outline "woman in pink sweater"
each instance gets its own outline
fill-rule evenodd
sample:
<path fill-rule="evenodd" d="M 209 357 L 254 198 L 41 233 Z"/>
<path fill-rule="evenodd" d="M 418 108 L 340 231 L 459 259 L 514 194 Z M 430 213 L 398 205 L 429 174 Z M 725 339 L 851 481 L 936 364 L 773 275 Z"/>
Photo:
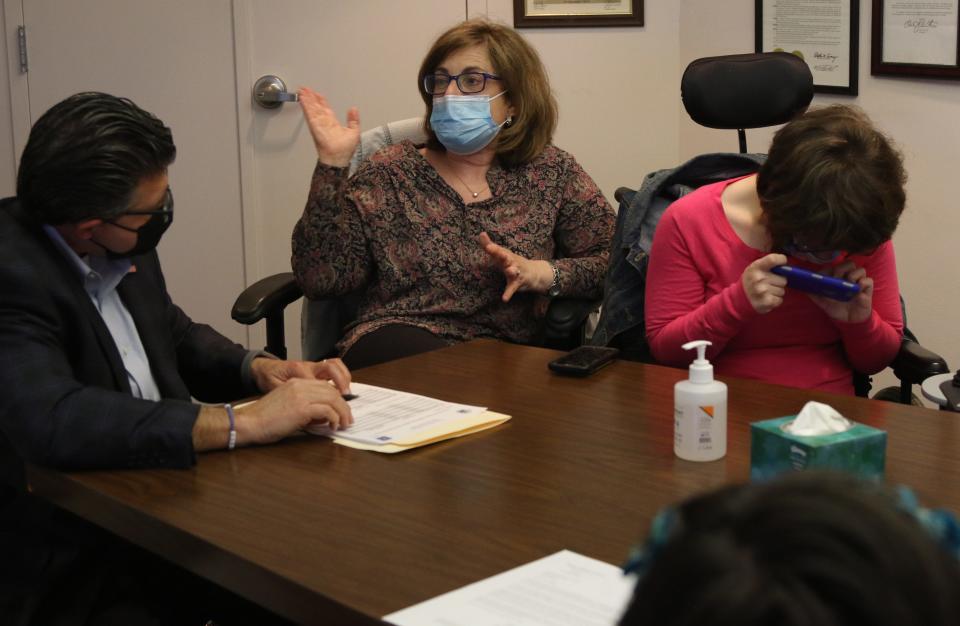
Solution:
<path fill-rule="evenodd" d="M 890 363 L 898 351 L 903 327 L 892 237 L 905 203 L 905 176 L 900 155 L 859 109 L 837 105 L 808 112 L 776 132 L 767 160 L 758 174 L 701 187 L 670 206 L 659 222 L 652 247 L 647 278 L 645 308 L 647 338 L 656 361 L 681 367 L 692 358 L 680 346 L 687 341 L 704 338 L 714 343 L 708 352 L 718 374 L 751 378 L 787 385 L 853 394 L 852 372 L 875 373 Z M 859 284 L 860 293 L 846 303 L 787 288 L 785 279 L 770 270 L 786 263 Z"/>

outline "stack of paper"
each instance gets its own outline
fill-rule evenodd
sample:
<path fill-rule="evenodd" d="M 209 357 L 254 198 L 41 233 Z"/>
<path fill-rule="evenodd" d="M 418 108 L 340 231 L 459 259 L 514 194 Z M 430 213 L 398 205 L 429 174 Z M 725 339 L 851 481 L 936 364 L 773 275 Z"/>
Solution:
<path fill-rule="evenodd" d="M 351 390 L 355 396 L 349 403 L 355 421 L 348 429 L 332 431 L 324 425 L 309 429 L 311 433 L 332 437 L 336 443 L 354 448 L 387 453 L 395 453 L 444 440 L 478 432 L 498 425 L 508 420 L 510 416 L 488 411 L 485 407 L 481 407 L 452 403 L 414 394 L 358 383 L 351 383 Z"/>
<path fill-rule="evenodd" d="M 382 619 L 396 626 L 610 626 L 616 624 L 626 607 L 636 581 L 635 576 L 625 576 L 619 567 L 573 552 L 565 550 L 388 615 Z"/>

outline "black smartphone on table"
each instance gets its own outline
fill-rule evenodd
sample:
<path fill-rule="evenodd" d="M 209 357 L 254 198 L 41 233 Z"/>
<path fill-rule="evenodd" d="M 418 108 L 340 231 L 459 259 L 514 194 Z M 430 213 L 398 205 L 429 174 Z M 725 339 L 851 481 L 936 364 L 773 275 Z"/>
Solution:
<path fill-rule="evenodd" d="M 599 346 L 581 346 L 548 363 L 548 369 L 561 374 L 583 377 L 591 374 L 613 361 L 620 351 L 616 348 Z"/>

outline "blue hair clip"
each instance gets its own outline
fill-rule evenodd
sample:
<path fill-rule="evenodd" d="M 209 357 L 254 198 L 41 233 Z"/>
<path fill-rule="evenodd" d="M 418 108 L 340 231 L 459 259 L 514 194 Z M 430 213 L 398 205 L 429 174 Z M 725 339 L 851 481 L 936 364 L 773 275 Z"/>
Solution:
<path fill-rule="evenodd" d="M 896 491 L 898 500 L 897 504 L 898 508 L 912 517 L 950 554 L 955 558 L 960 559 L 960 526 L 955 515 L 951 512 L 943 509 L 928 509 L 920 506 L 917 497 L 910 488 L 903 486 L 897 486 Z"/>
<path fill-rule="evenodd" d="M 677 515 L 676 510 L 672 507 L 667 507 L 658 512 L 651 524 L 650 532 L 646 541 L 642 544 L 636 545 L 631 551 L 626 562 L 623 566 L 624 574 L 637 574 L 640 578 L 645 575 L 669 540 L 676 525 Z"/>

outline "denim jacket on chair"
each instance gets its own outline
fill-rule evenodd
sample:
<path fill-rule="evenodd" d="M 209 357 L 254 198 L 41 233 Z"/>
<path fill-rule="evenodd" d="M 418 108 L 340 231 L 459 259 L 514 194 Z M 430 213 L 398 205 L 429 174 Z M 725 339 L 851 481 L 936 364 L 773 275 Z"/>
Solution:
<path fill-rule="evenodd" d="M 620 348 L 624 357 L 642 360 L 651 360 L 646 346 L 644 324 L 644 294 L 648 252 L 651 247 L 656 226 L 663 213 L 672 202 L 700 186 L 746 175 L 757 171 L 767 156 L 762 154 L 716 153 L 697 156 L 675 168 L 655 171 L 646 176 L 638 191 L 625 195 L 620 204 L 604 288 L 604 298 L 599 322 L 591 341 L 595 345 L 614 345 Z"/>

